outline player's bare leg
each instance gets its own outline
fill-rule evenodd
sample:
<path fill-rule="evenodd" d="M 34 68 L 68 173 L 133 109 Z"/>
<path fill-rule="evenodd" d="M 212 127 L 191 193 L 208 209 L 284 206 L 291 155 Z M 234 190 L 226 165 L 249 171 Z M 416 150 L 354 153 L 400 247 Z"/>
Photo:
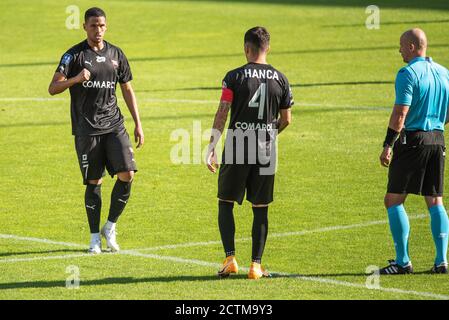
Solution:
<path fill-rule="evenodd" d="M 116 252 L 120 250 L 120 248 L 116 240 L 116 224 L 118 219 L 122 213 L 130 197 L 132 181 L 134 177 L 134 171 L 128 171 L 126 172 L 121 172 L 117 173 L 117 179 L 111 194 L 111 204 L 109 213 L 108 220 L 102 229 L 101 233 L 105 238 L 107 242 L 107 246 L 111 251 Z"/>

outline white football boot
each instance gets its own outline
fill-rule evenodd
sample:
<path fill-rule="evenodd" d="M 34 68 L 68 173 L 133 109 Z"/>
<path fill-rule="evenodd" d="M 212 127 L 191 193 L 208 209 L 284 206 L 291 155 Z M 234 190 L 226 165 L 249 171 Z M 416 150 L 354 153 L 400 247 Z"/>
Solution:
<path fill-rule="evenodd" d="M 116 236 L 115 223 L 112 223 L 108 221 L 103 227 L 101 231 L 101 235 L 106 239 L 108 250 L 109 248 L 112 252 L 116 252 L 120 251 L 120 248 L 116 241 Z"/>
<path fill-rule="evenodd" d="M 88 250 L 88 253 L 95 254 L 99 254 L 102 252 L 101 247 L 101 237 L 99 233 L 95 233 L 97 234 L 91 234 L 91 241 L 90 246 Z"/>

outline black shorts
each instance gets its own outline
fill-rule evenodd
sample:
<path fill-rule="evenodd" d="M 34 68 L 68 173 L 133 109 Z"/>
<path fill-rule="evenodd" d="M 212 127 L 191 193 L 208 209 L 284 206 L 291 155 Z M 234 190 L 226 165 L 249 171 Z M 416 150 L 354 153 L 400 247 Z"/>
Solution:
<path fill-rule="evenodd" d="M 444 134 L 440 131 L 424 132 L 423 131 L 412 132 L 402 133 L 400 138 L 395 144 L 393 151 L 393 157 L 389 167 L 388 184 L 387 193 L 406 194 L 410 193 L 425 196 L 442 196 L 444 187 L 444 177 L 445 155 Z"/>
<path fill-rule="evenodd" d="M 111 177 L 120 172 L 127 172 L 132 171 L 137 172 L 137 168 L 131 143 L 127 132 L 124 128 L 119 131 L 97 136 L 75 136 L 75 146 L 83 179 L 84 184 L 87 184 L 88 180 L 97 180 L 104 176 L 106 167 Z"/>
<path fill-rule="evenodd" d="M 222 164 L 220 168 L 218 182 L 218 198 L 224 200 L 232 200 L 242 204 L 246 189 L 246 199 L 253 204 L 270 204 L 273 200 L 274 181 L 275 175 L 261 175 L 260 170 L 263 166 L 256 164 Z"/>

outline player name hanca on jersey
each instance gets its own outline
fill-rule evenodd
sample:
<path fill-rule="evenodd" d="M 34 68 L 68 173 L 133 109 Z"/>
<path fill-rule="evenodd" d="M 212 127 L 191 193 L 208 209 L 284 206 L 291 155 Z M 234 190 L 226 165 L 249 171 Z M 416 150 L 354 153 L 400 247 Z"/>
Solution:
<path fill-rule="evenodd" d="M 249 78 L 266 79 L 272 79 L 279 80 L 279 76 L 277 72 L 273 70 L 269 69 L 246 69 L 245 67 L 244 72 L 245 78 Z"/>
<path fill-rule="evenodd" d="M 93 88 L 104 89 L 102 88 L 110 89 L 114 89 L 115 87 L 115 82 L 111 81 L 83 81 L 82 84 L 83 87 L 88 88 Z"/>

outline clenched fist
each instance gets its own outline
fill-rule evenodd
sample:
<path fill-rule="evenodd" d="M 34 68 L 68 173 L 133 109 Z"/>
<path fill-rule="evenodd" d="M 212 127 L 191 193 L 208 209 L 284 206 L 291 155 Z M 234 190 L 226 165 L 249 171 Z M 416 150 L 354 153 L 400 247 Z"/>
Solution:
<path fill-rule="evenodd" d="M 82 81 L 86 81 L 90 79 L 91 73 L 85 68 L 76 76 L 77 78 L 79 83 L 84 82 Z"/>

